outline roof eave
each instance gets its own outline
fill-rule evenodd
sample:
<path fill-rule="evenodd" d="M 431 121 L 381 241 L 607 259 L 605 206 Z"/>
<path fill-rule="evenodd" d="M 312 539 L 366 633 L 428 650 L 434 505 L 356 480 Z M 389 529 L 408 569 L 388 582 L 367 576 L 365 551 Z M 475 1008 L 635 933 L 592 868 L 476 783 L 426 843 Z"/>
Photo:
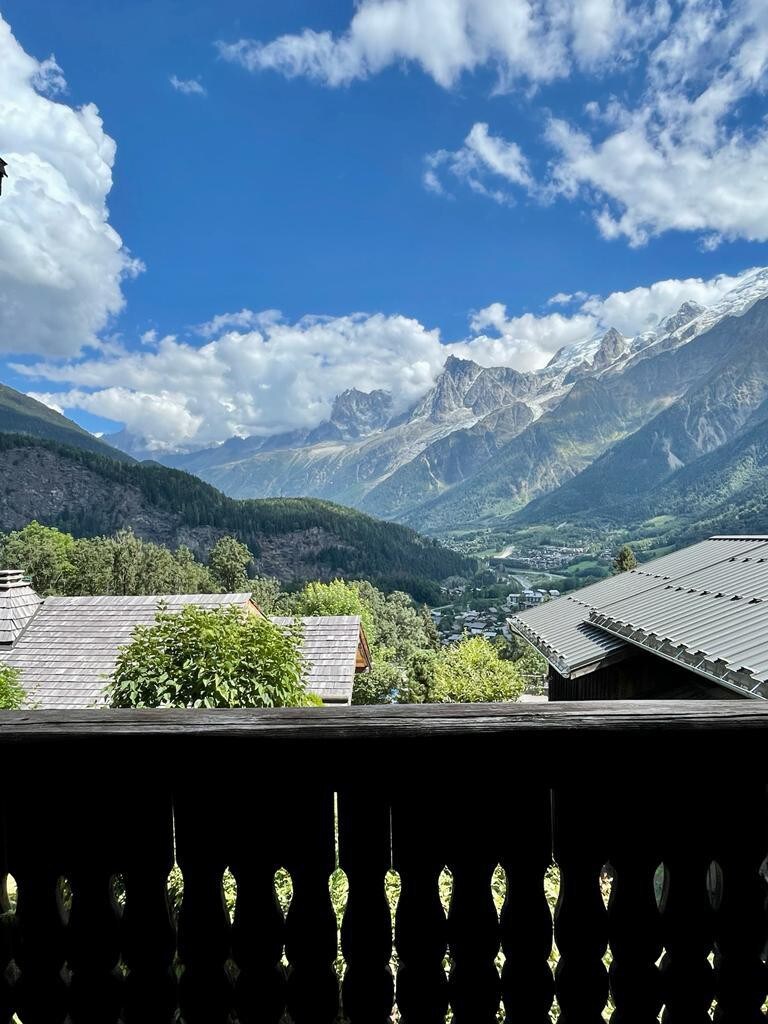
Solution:
<path fill-rule="evenodd" d="M 643 630 L 593 612 L 590 618 L 591 624 L 639 649 L 675 664 L 720 686 L 738 694 L 753 699 L 765 700 L 767 698 L 754 690 L 765 685 L 747 673 L 726 669 L 721 673 L 715 671 L 713 662 L 703 656 L 697 661 L 694 653 L 686 647 L 665 642 L 662 646 L 651 643 L 652 635 Z M 743 678 L 743 683 L 737 682 L 738 678 Z"/>

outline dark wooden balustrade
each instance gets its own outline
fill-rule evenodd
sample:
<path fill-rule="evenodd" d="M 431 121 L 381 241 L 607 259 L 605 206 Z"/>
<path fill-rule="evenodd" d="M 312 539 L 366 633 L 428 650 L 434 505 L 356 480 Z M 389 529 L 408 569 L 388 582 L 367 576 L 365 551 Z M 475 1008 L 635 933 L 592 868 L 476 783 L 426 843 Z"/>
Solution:
<path fill-rule="evenodd" d="M 556 998 L 563 1024 L 650 1024 L 704 1024 L 714 1001 L 719 1024 L 759 1024 L 768 990 L 766 892 L 768 745 L 768 705 L 756 702 L 450 706 L 202 712 L 1 713 L 0 725 L 0 877 L 13 876 L 15 901 L 0 887 L 0 1024 L 10 1024 L 14 1013 L 23 1024 L 280 1024 L 387 1024 L 443 1024 L 450 1009 L 455 1024 L 547 1024 Z M 338 865 L 347 873 L 348 897 L 340 928 L 331 901 L 328 878 Z M 555 861 L 560 872 L 559 900 L 553 916 L 544 893 L 544 876 Z M 175 863 L 184 879 L 179 913 L 170 911 L 167 880 Z M 289 871 L 293 891 L 287 915 L 276 899 L 275 871 Z M 385 893 L 385 875 L 399 873 L 399 896 L 394 923 Z M 221 879 L 231 871 L 237 888 L 233 919 L 224 901 Z M 507 892 L 500 912 L 491 893 L 491 880 L 502 868 Z M 446 868 L 453 878 L 447 915 L 440 898 L 439 877 Z M 606 866 L 613 881 L 607 907 L 600 882 Z"/>

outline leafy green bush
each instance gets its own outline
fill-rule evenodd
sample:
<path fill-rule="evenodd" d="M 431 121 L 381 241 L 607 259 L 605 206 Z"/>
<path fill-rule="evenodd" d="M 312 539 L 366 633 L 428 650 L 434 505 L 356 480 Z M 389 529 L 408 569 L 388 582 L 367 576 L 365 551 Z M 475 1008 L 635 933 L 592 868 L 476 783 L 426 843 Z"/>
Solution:
<path fill-rule="evenodd" d="M 149 707 L 211 708 L 302 706 L 316 703 L 306 692 L 303 682 L 305 664 L 301 652 L 301 631 L 299 625 L 288 629 L 277 627 L 268 620 L 239 608 L 207 610 L 190 604 L 177 614 L 160 608 L 154 626 L 139 626 L 134 629 L 131 643 L 120 650 L 113 678 L 108 688 L 108 702 L 116 708 Z"/>
<path fill-rule="evenodd" d="M 0 663 L 0 709 L 7 710 L 16 710 L 21 707 L 24 702 L 26 695 L 20 681 L 20 672 L 16 669 Z"/>
<path fill-rule="evenodd" d="M 524 689 L 524 681 L 515 663 L 500 658 L 494 645 L 483 637 L 472 637 L 454 645 L 442 648 L 434 657 L 434 680 L 427 699 L 431 702 L 490 702 L 518 700 Z"/>

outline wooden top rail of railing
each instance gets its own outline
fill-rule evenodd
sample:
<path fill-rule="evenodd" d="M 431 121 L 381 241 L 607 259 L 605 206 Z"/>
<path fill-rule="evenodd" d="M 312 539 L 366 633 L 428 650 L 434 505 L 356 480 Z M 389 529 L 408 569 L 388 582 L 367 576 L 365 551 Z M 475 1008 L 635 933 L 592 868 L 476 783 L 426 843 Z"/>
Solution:
<path fill-rule="evenodd" d="M 765 862 L 767 853 L 768 704 L 735 701 L 462 705 L 215 711 L 0 712 L 0 877 L 12 876 L 17 902 L 0 890 L 0 1024 L 15 1012 L 22 1024 L 229 1024 L 278 1024 L 289 1017 L 296 1024 L 387 1024 L 396 1004 L 401 1024 L 443 1024 L 450 1006 L 454 1024 L 495 1024 L 500 1019 L 546 1024 L 556 996 L 562 1024 L 600 1024 L 610 999 L 620 1022 L 651 1024 L 664 1006 L 666 1024 L 707 1024 L 714 999 L 721 1024 L 758 1024 L 768 991 Z M 289 872 L 293 894 L 286 914 L 275 898 L 278 868 Z M 349 896 L 333 901 L 328 879 L 338 869 L 345 871 Z M 184 897 L 169 907 L 167 879 L 181 871 Z M 222 898 L 222 878 L 230 871 L 230 911 Z"/>

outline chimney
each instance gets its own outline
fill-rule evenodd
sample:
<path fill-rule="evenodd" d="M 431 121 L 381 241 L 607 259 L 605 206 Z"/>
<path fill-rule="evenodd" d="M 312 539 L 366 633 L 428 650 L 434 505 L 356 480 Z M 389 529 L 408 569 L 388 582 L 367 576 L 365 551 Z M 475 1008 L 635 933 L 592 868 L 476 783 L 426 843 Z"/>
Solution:
<path fill-rule="evenodd" d="M 0 593 L 4 593 L 14 589 L 30 586 L 29 582 L 25 580 L 23 571 L 16 569 L 0 569 Z"/>
<path fill-rule="evenodd" d="M 41 603 L 41 599 L 32 588 L 30 582 L 26 579 L 22 570 L 14 569 L 0 569 L 0 650 L 13 646 L 36 613 Z"/>

